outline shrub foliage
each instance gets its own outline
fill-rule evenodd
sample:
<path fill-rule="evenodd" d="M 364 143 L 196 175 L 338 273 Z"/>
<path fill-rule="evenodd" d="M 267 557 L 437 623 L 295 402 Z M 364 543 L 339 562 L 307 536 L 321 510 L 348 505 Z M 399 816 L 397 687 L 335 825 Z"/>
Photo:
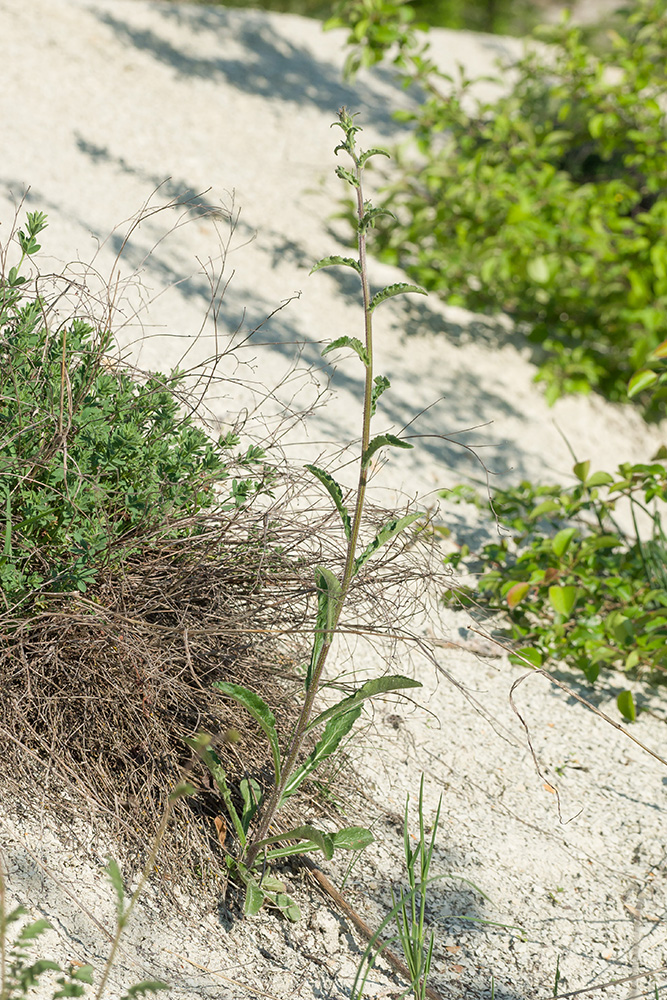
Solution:
<path fill-rule="evenodd" d="M 394 211 L 400 223 L 378 220 L 374 249 L 386 260 L 404 267 L 421 285 L 475 311 L 502 310 L 526 326 L 528 339 L 539 348 L 540 372 L 550 402 L 565 392 L 599 391 L 611 399 L 625 399 L 627 379 L 666 336 L 667 319 L 667 149 L 665 111 L 667 52 L 667 0 L 640 0 L 609 51 L 596 55 L 578 28 L 565 24 L 539 31 L 540 43 L 506 71 L 512 85 L 497 99 L 479 102 L 471 94 L 472 81 L 462 78 L 456 87 L 435 65 L 418 41 L 405 7 L 394 0 L 376 0 L 372 17 L 359 0 L 346 0 L 336 23 L 350 27 L 350 71 L 392 54 L 406 84 L 418 83 L 426 95 L 415 111 L 400 114 L 413 128 L 413 151 L 387 189 L 383 206 Z"/>

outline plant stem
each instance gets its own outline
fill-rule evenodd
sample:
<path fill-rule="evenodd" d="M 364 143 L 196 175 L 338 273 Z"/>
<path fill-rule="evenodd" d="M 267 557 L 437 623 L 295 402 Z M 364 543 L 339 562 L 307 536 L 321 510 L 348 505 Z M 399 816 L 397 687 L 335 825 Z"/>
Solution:
<path fill-rule="evenodd" d="M 247 848 L 244 864 L 251 868 L 259 852 L 257 844 L 267 836 L 284 791 L 297 762 L 331 646 L 331 638 L 336 631 L 354 572 L 354 564 L 364 507 L 369 465 L 364 457 L 370 441 L 373 380 L 373 348 L 371 299 L 367 271 L 366 227 L 362 224 L 365 208 L 362 183 L 363 166 L 354 150 L 354 127 L 344 129 L 348 135 L 344 147 L 354 161 L 355 166 L 358 227 L 357 236 L 364 315 L 365 346 L 367 357 L 365 375 L 359 474 L 354 511 L 340 591 L 331 629 L 320 651 L 282 770 L 280 782 L 276 784 L 262 811 L 253 841 Z M 343 124 L 352 122 L 343 108 L 339 116 Z"/>

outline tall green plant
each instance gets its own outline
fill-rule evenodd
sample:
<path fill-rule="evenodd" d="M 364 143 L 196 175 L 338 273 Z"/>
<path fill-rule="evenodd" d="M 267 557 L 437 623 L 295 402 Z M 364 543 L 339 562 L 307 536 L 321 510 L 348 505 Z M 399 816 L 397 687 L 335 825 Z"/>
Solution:
<path fill-rule="evenodd" d="M 350 1 L 346 15 L 351 45 L 348 69 L 392 57 L 406 85 L 417 83 L 423 91 L 416 110 L 396 115 L 413 127 L 414 148 L 388 186 L 381 206 L 395 211 L 399 224 L 379 223 L 373 249 L 385 260 L 403 267 L 427 289 L 436 291 L 448 301 L 478 311 L 501 310 L 526 326 L 528 339 L 538 347 L 539 377 L 546 385 L 549 402 L 566 392 L 598 391 L 613 400 L 626 400 L 626 381 L 664 338 L 667 328 L 667 150 L 665 143 L 667 71 L 667 0 L 639 0 L 622 35 L 615 32 L 611 50 L 596 55 L 579 29 L 565 24 L 540 31 L 541 46 L 528 51 L 511 69 L 514 81 L 500 97 L 485 101 L 475 100 L 472 80 L 462 78 L 458 86 L 436 66 L 394 0 L 378 0 L 374 18 L 364 15 L 362 4 Z"/>
<path fill-rule="evenodd" d="M 370 832 L 362 828 L 348 828 L 331 835 L 306 824 L 271 834 L 273 824 L 287 800 L 296 793 L 304 781 L 339 748 L 359 717 L 365 701 L 377 694 L 420 686 L 418 682 L 399 675 L 371 679 L 334 706 L 314 715 L 315 704 L 339 620 L 355 576 L 384 544 L 392 540 L 422 516 L 415 512 L 388 521 L 366 545 L 361 542 L 366 493 L 371 459 L 382 447 L 408 448 L 412 445 L 389 433 L 371 437 L 371 423 L 381 395 L 389 388 L 388 378 L 374 373 L 372 319 L 378 306 L 391 297 L 408 292 L 424 292 L 415 286 L 399 282 L 371 294 L 367 265 L 367 234 L 384 210 L 373 207 L 363 194 L 363 170 L 370 157 L 389 154 L 379 149 L 357 150 L 354 117 L 343 108 L 335 125 L 342 129 L 343 138 L 334 151 L 347 154 L 352 166 L 339 166 L 335 173 L 352 188 L 355 197 L 357 258 L 332 255 L 319 261 L 310 273 L 329 266 L 343 266 L 352 269 L 360 279 L 364 320 L 364 339 L 342 335 L 323 349 L 322 355 L 344 348 L 351 349 L 365 369 L 357 488 L 349 507 L 341 487 L 327 471 L 313 464 L 306 467 L 328 494 L 338 513 L 347 550 L 341 577 L 323 565 L 315 570 L 317 609 L 314 641 L 306 674 L 304 699 L 296 725 L 284 751 L 281 747 L 273 714 L 258 695 L 234 683 L 222 682 L 213 685 L 247 711 L 261 727 L 270 745 L 273 767 L 272 785 L 263 791 L 256 781 L 245 779 L 238 788 L 244 805 L 238 810 L 222 766 L 207 737 L 201 735 L 188 743 L 202 758 L 216 781 L 232 823 L 239 850 L 228 854 L 229 868 L 246 884 L 245 913 L 253 914 L 267 901 L 293 920 L 298 917 L 298 908 L 286 893 L 284 884 L 267 870 L 267 865 L 288 855 L 319 850 L 329 859 L 336 849 L 359 850 L 373 841 Z M 317 735 L 317 742 L 305 760 L 301 760 L 304 743 Z"/>

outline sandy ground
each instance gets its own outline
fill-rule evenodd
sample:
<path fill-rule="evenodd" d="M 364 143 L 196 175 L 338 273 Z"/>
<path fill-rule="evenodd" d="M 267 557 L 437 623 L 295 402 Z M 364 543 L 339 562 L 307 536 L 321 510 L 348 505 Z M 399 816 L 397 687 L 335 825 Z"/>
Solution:
<path fill-rule="evenodd" d="M 333 173 L 334 120 L 340 105 L 359 111 L 365 145 L 401 141 L 390 112 L 410 102 L 385 70 L 361 75 L 354 87 L 342 83 L 343 36 L 299 17 L 130 0 L 0 0 L 0 122 L 4 138 L 0 163 L 0 240 L 8 233 L 18 201 L 49 214 L 41 270 L 85 275 L 92 294 L 140 269 L 142 287 L 130 283 L 116 300 L 115 327 L 125 355 L 147 368 L 197 365 L 228 348 L 206 401 L 212 427 L 229 426 L 245 406 L 253 413 L 247 431 L 259 439 L 285 428 L 282 445 L 293 462 L 335 453 L 358 433 L 358 368 L 346 361 L 336 373 L 318 357 L 322 342 L 359 331 L 360 304 L 345 274 L 307 274 L 319 256 L 344 252 L 330 218 L 342 188 Z M 443 817 L 436 870 L 471 880 L 488 899 L 465 883 L 445 881 L 433 889 L 429 913 L 436 935 L 434 984 L 445 997 L 534 998 L 552 995 L 558 961 L 561 992 L 599 989 L 603 983 L 661 968 L 666 962 L 663 807 L 667 770 L 542 678 L 529 678 L 515 695 L 543 769 L 538 775 L 508 691 L 520 673 L 505 662 L 451 649 L 438 649 L 441 670 L 415 662 L 425 690 L 412 708 L 382 703 L 355 755 L 350 783 L 366 796 L 358 806 L 378 841 L 356 864 L 348 881 L 349 899 L 372 924 L 386 912 L 390 885 L 401 879 L 399 816 L 408 790 L 414 799 L 424 772 L 429 814 L 443 794 Z M 383 503 L 399 494 L 431 506 L 435 491 L 480 472 L 478 464 L 452 438 L 477 445 L 497 484 L 567 475 L 573 463 L 564 440 L 599 469 L 650 457 L 665 436 L 627 411 L 592 398 L 566 399 L 547 409 L 526 350 L 507 323 L 420 298 L 407 307 L 394 300 L 377 313 L 377 369 L 393 382 L 376 429 L 398 431 L 421 412 L 412 428 L 423 437 L 418 449 L 390 461 L 374 479 L 374 498 Z M 227 926 L 216 911 L 184 896 L 180 912 L 149 892 L 126 938 L 110 995 L 144 975 L 166 979 L 177 997 L 346 997 L 360 953 L 344 920 L 305 884 L 295 888 L 307 915 L 300 926 L 283 926 L 268 915 Z M 101 965 L 113 907 L 90 836 L 90 857 L 62 846 L 50 817 L 31 804 L 18 817 L 1 819 L 0 839 L 8 854 L 10 890 L 55 924 L 53 945 L 66 957 Z M 433 34 L 436 53 L 445 68 L 487 73 L 497 56 L 520 48 L 518 41 L 441 31 Z M 124 242 L 127 224 L 146 203 L 156 204 L 205 191 L 197 203 L 222 208 L 218 223 L 191 204 L 148 217 Z M 221 246 L 226 248 L 217 332 L 207 314 L 210 271 L 222 268 Z M 381 652 L 360 646 L 339 656 L 361 673 L 382 668 Z M 632 731 L 653 748 L 665 743 L 661 719 L 645 714 Z M 646 979 L 607 989 L 605 996 L 626 997 L 653 988 Z M 368 990 L 374 995 L 398 996 L 401 990 L 378 972 Z M 466 685 L 487 712 L 484 719 L 442 671 Z M 400 272 L 372 264 L 374 285 L 402 279 Z M 610 689 L 596 696 L 610 711 L 622 678 L 612 678 Z M 455 636 L 466 621 L 451 615 L 437 629 Z M 232 237 L 223 216 L 233 203 L 241 211 Z M 296 416 L 312 407 L 333 375 L 324 405 L 302 420 Z M 295 292 L 299 294 L 249 338 L 251 331 Z M 471 917 L 522 927 L 521 931 L 469 921 Z M 636 695 L 661 715 L 648 690 Z M 560 811 L 548 781 L 560 789 Z M 461 513 L 442 509 L 443 520 Z"/>

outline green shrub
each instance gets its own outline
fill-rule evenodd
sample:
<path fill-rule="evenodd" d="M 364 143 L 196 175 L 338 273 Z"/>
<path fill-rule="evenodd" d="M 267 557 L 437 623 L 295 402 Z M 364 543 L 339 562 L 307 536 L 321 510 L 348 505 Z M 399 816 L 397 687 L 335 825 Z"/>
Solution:
<path fill-rule="evenodd" d="M 43 213 L 28 213 L 26 231 L 16 234 L 22 255 L 19 263 L 0 276 L 0 587 L 6 608 L 42 590 L 85 591 L 101 569 L 137 548 L 151 532 L 186 532 L 181 522 L 202 510 L 228 510 L 244 502 L 249 494 L 261 487 L 257 478 L 227 481 L 224 495 L 219 485 L 229 478 L 237 439 L 229 434 L 214 442 L 183 413 L 177 397 L 185 376 L 177 371 L 167 376 L 152 373 L 139 382 L 110 361 L 107 353 L 113 346 L 112 334 L 75 317 L 52 327 L 49 323 L 50 310 L 44 297 L 27 292 L 32 286 L 20 272 L 25 260 L 39 251 L 37 237 L 47 224 Z M 263 455 L 252 447 L 241 461 L 250 469 Z"/>
<path fill-rule="evenodd" d="M 564 393 L 595 390 L 614 400 L 626 399 L 626 380 L 664 338 L 667 325 L 667 150 L 665 108 L 667 60 L 667 0 L 640 0 L 610 52 L 596 56 L 578 29 L 565 24 L 539 32 L 543 45 L 522 57 L 513 69 L 516 79 L 509 92 L 492 101 L 474 102 L 467 79 L 455 90 L 420 46 L 404 9 L 393 0 L 374 0 L 375 17 L 364 16 L 362 0 L 347 0 L 337 21 L 351 27 L 349 70 L 387 57 L 392 50 L 405 83 L 418 82 L 426 94 L 416 111 L 396 116 L 413 124 L 413 152 L 386 191 L 383 206 L 395 212 L 400 224 L 379 220 L 373 249 L 385 260 L 403 266 L 413 278 L 448 301 L 479 311 L 502 310 L 526 325 L 528 338 L 538 348 L 539 378 L 546 383 L 549 402 Z"/>
<path fill-rule="evenodd" d="M 590 462 L 577 462 L 573 470 L 578 483 L 572 486 L 537 486 L 525 481 L 518 487 L 493 494 L 495 516 L 508 533 L 487 545 L 474 557 L 466 546 L 445 560 L 454 567 L 463 563 L 480 576 L 476 586 L 450 590 L 444 597 L 502 615 L 507 636 L 518 647 L 515 662 L 530 662 L 539 668 L 554 660 L 581 670 L 592 683 L 604 666 L 660 677 L 667 669 L 667 542 L 662 529 L 660 508 L 667 498 L 667 473 L 662 452 L 652 464 L 621 465 L 615 478 L 605 472 L 590 472 Z M 629 503 L 635 530 L 630 537 L 618 524 L 613 514 L 623 497 Z M 479 496 L 465 486 L 441 495 L 485 507 Z M 641 540 L 636 515 L 651 517 L 652 531 L 649 540 Z"/>

